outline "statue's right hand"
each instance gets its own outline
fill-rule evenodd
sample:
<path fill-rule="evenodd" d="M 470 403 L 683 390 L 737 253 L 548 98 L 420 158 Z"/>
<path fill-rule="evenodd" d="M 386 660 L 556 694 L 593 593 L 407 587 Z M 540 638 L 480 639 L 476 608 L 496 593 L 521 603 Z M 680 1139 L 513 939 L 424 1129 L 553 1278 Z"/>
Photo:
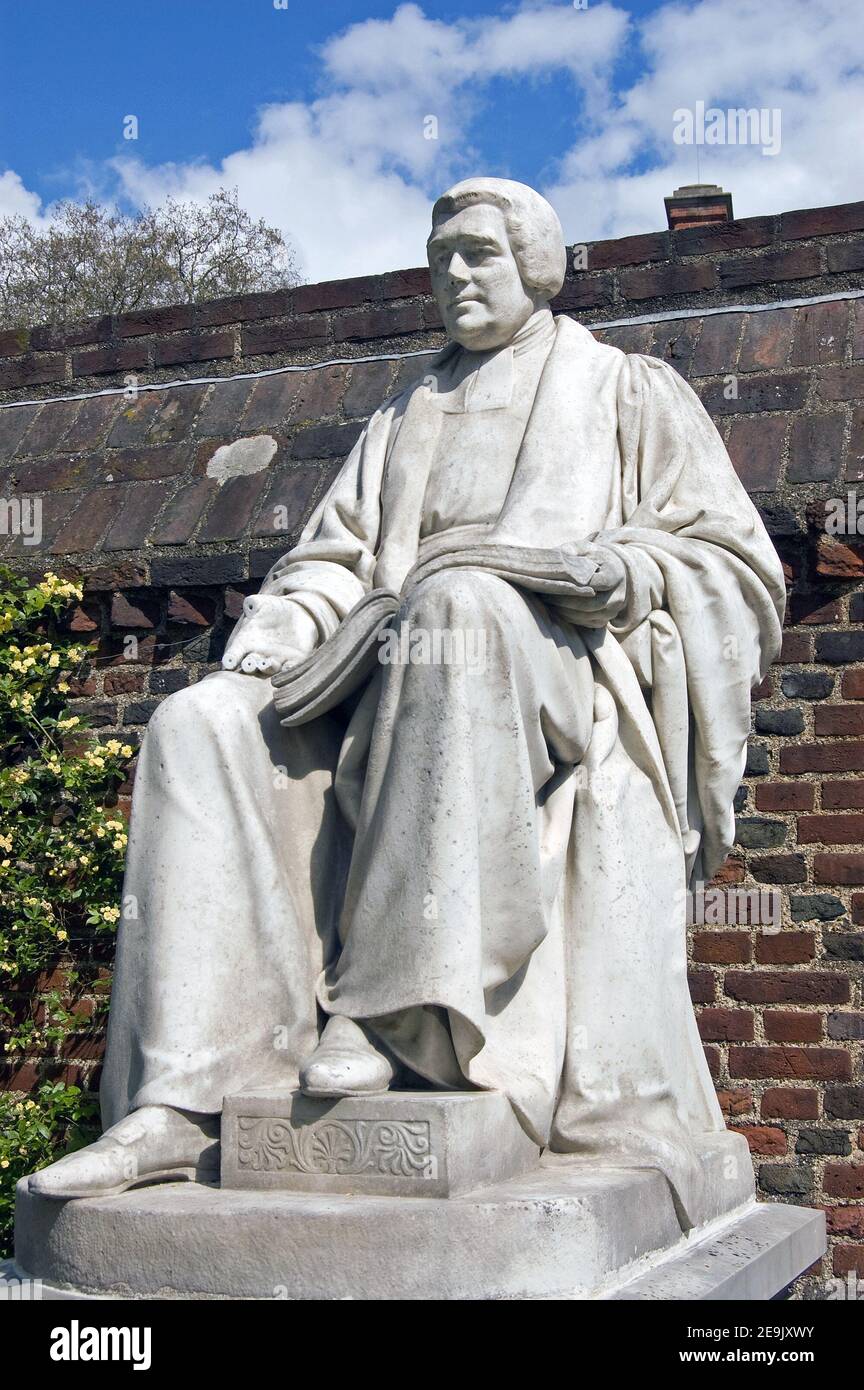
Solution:
<path fill-rule="evenodd" d="M 222 661 L 223 668 L 256 675 L 270 675 L 303 661 L 317 646 L 318 632 L 314 620 L 304 608 L 287 596 L 257 595 L 245 598 L 243 619 L 239 622 L 227 645 Z"/>

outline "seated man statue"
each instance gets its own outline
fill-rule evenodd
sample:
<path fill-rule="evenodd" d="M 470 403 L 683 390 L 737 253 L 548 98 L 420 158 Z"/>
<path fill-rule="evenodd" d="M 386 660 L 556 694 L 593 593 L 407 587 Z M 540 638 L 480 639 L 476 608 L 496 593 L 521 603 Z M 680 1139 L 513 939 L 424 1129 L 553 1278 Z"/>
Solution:
<path fill-rule="evenodd" d="M 434 204 L 427 260 L 449 341 L 421 378 L 377 410 L 294 548 L 275 565 L 233 631 L 220 671 L 164 700 L 149 723 L 137 772 L 102 1097 L 104 1137 L 30 1178 L 31 1191 L 56 1199 L 121 1192 L 134 1183 L 213 1173 L 223 1097 L 250 1087 L 300 1088 L 312 1097 L 368 1096 L 395 1087 L 500 1090 L 539 1149 L 575 1160 L 661 1168 L 685 1213 L 698 1208 L 700 1146 L 724 1131 L 686 987 L 686 891 L 714 875 L 733 841 L 732 801 L 744 769 L 750 692 L 778 651 L 785 589 L 779 560 L 710 420 L 690 387 L 663 361 L 620 351 L 548 307 L 564 280 L 567 253 L 554 209 L 527 185 L 477 177 L 454 186 Z M 401 596 L 385 634 L 462 634 L 477 659 L 379 659 L 360 690 L 305 724 L 281 724 L 271 677 L 307 659 L 373 589 Z M 549 551 L 587 561 L 591 579 L 568 587 L 544 578 Z M 517 552 L 527 580 L 515 583 L 484 557 Z M 453 556 L 412 587 L 405 577 L 427 554 Z"/>

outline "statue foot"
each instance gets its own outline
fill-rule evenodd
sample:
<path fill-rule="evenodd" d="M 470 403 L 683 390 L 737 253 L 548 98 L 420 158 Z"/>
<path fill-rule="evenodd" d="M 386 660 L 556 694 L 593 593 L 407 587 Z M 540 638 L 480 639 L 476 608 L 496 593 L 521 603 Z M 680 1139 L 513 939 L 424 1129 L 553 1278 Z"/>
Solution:
<path fill-rule="evenodd" d="M 85 1197 L 117 1195 L 131 1187 L 143 1183 L 181 1179 L 208 1181 L 218 1174 L 219 1116 L 193 1114 L 162 1105 L 149 1105 L 132 1112 L 112 1127 L 98 1141 L 29 1176 L 29 1190 L 39 1196 L 60 1200 Z"/>
<path fill-rule="evenodd" d="M 371 1039 L 361 1025 L 346 1017 L 334 1016 L 328 1020 L 317 1047 L 300 1072 L 300 1087 L 306 1096 L 332 1098 L 385 1093 L 395 1073 L 395 1067 L 388 1054 Z"/>

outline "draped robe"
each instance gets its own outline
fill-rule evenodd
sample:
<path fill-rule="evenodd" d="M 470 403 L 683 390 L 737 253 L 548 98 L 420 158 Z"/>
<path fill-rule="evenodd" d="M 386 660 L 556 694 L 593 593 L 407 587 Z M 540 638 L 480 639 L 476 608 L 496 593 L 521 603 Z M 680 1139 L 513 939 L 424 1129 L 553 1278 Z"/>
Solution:
<path fill-rule="evenodd" d="M 407 1066 L 436 1086 L 501 1088 L 529 1133 L 552 1155 L 660 1167 L 669 1178 L 685 1227 L 703 1217 L 701 1155 L 725 1131 L 686 991 L 685 889 L 712 876 L 733 842 L 732 800 L 745 764 L 750 691 L 778 652 L 784 593 L 780 563 L 715 429 L 692 390 L 665 363 L 600 344 L 575 321 L 556 319 L 498 514 L 463 527 L 464 539 L 547 548 L 590 540 L 620 556 L 627 573 L 627 603 L 615 622 L 602 629 L 574 628 L 544 598 L 477 570 L 439 575 L 407 598 L 395 621 L 414 627 L 479 627 L 489 640 L 486 671 L 405 664 L 380 668 L 350 706 L 298 729 L 280 728 L 263 680 L 224 671 L 165 701 L 151 721 L 137 774 L 125 892 L 136 912 L 122 921 L 103 1090 L 105 1123 L 146 1102 L 215 1112 L 223 1095 L 249 1084 L 291 1084 L 315 1043 L 322 1013 L 365 1018 Z M 260 591 L 304 606 L 323 641 L 370 587 L 400 589 L 410 568 L 439 538 L 429 532 L 427 494 L 449 408 L 467 356 L 451 344 L 418 383 L 376 411 L 296 547 L 273 567 Z M 467 384 L 486 409 L 512 400 L 513 347 Z M 442 517 L 451 540 L 460 534 L 456 517 Z"/>

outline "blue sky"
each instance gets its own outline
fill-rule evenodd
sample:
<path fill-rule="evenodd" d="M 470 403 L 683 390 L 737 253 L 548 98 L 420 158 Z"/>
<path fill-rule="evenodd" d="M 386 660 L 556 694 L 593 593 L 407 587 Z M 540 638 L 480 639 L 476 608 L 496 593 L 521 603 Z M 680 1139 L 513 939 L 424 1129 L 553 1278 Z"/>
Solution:
<path fill-rule="evenodd" d="M 701 147 L 700 174 L 731 189 L 739 216 L 859 198 L 864 186 L 864 43 L 855 0 L 584 0 L 522 0 L 518 3 L 346 3 L 342 0 L 147 0 L 143 5 L 117 0 L 1 0 L 0 5 L 0 214 L 19 212 L 39 221 L 56 198 L 93 196 L 131 208 L 172 195 L 202 199 L 217 186 L 235 186 L 248 209 L 280 226 L 294 242 L 307 277 L 318 279 L 420 262 L 430 199 L 455 178 L 479 171 L 518 177 L 542 189 L 559 209 L 569 241 L 648 230 L 664 225 L 662 194 L 696 178 L 696 148 L 673 140 L 674 112 L 698 106 L 743 106 L 781 113 L 783 142 L 774 156 L 755 145 Z M 123 139 L 123 120 L 138 117 L 137 140 Z"/>

